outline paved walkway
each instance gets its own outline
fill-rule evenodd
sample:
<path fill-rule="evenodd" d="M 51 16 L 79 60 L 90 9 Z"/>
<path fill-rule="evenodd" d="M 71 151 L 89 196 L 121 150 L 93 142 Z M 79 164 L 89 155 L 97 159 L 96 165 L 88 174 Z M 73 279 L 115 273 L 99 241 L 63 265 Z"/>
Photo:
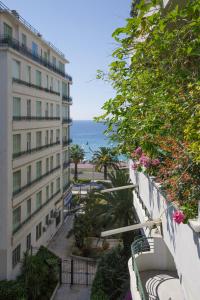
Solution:
<path fill-rule="evenodd" d="M 71 249 L 73 245 L 73 237 L 67 238 L 68 233 L 69 231 L 73 226 L 73 216 L 68 216 L 66 220 L 53 238 L 50 242 L 48 246 L 48 248 L 58 256 L 63 259 L 65 259 L 71 255 Z M 59 288 L 55 296 L 54 300 L 90 300 L 90 288 L 88 287 L 83 286 L 79 285 L 80 286 L 73 286 L 71 289 L 69 284 L 62 284 Z"/>

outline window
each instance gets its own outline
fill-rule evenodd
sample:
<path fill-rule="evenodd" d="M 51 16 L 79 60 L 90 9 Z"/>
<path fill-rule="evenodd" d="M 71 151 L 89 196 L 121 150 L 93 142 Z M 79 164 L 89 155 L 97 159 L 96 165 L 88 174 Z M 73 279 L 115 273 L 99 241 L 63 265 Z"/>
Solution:
<path fill-rule="evenodd" d="M 31 234 L 30 232 L 27 236 L 26 241 L 26 249 L 29 250 L 31 249 Z"/>
<path fill-rule="evenodd" d="M 49 139 L 49 132 L 50 131 L 46 130 L 45 135 L 45 145 L 48 145 Z"/>
<path fill-rule="evenodd" d="M 42 105 L 41 101 L 36 101 L 36 115 L 37 117 L 41 117 L 42 115 Z"/>
<path fill-rule="evenodd" d="M 53 56 L 52 58 L 52 62 L 55 67 L 56 65 L 56 57 Z"/>
<path fill-rule="evenodd" d="M 26 79 L 28 83 L 31 83 L 31 67 L 30 66 L 26 66 Z"/>
<path fill-rule="evenodd" d="M 35 74 L 36 76 L 35 80 L 35 84 L 40 87 L 41 87 L 42 82 L 42 78 L 41 73 L 40 71 L 36 70 Z"/>
<path fill-rule="evenodd" d="M 13 251 L 12 254 L 12 267 L 14 268 L 20 261 L 21 247 L 20 243 Z"/>
<path fill-rule="evenodd" d="M 31 132 L 27 133 L 27 150 L 28 152 L 31 148 Z"/>
<path fill-rule="evenodd" d="M 51 188 L 51 197 L 53 195 L 54 191 L 54 183 L 52 181 L 50 186 Z"/>
<path fill-rule="evenodd" d="M 56 179 L 56 191 L 59 191 L 60 189 L 60 177 Z"/>
<path fill-rule="evenodd" d="M 13 116 L 16 117 L 20 117 L 21 115 L 21 99 L 17 97 L 14 97 L 13 100 Z"/>
<path fill-rule="evenodd" d="M 49 224 L 49 214 L 48 214 L 45 219 L 45 222 L 48 227 Z"/>
<path fill-rule="evenodd" d="M 42 223 L 40 222 L 36 227 L 36 241 L 41 237 L 42 233 Z"/>
<path fill-rule="evenodd" d="M 48 117 L 49 115 L 49 105 L 50 104 L 46 103 L 45 110 L 45 117 Z"/>
<path fill-rule="evenodd" d="M 56 117 L 59 118 L 60 116 L 60 105 L 58 104 L 56 104 Z"/>
<path fill-rule="evenodd" d="M 50 172 L 49 171 L 49 158 L 46 158 L 46 173 Z"/>
<path fill-rule="evenodd" d="M 36 163 L 36 179 L 41 177 L 42 173 L 42 163 L 43 162 L 39 161 L 37 162 Z"/>
<path fill-rule="evenodd" d="M 46 186 L 46 201 L 50 200 L 49 199 L 49 186 L 50 185 Z"/>
<path fill-rule="evenodd" d="M 57 153 L 56 156 L 56 166 L 58 167 L 60 164 L 60 153 Z"/>
<path fill-rule="evenodd" d="M 61 211 L 59 211 L 58 216 L 56 219 L 56 226 L 58 226 L 61 220 Z"/>
<path fill-rule="evenodd" d="M 13 230 L 15 230 L 20 225 L 21 221 L 21 206 L 20 206 L 14 210 L 13 211 Z"/>
<path fill-rule="evenodd" d="M 60 130 L 58 129 L 56 129 L 56 142 L 59 142 L 60 138 Z"/>
<path fill-rule="evenodd" d="M 53 142 L 53 130 L 51 130 L 50 133 L 50 144 L 54 143 Z"/>
<path fill-rule="evenodd" d="M 39 131 L 37 132 L 36 133 L 36 148 L 38 148 L 42 146 L 42 133 L 43 132 Z"/>
<path fill-rule="evenodd" d="M 27 202 L 27 216 L 28 218 L 31 214 L 31 199 L 28 199 Z"/>
<path fill-rule="evenodd" d="M 13 192 L 17 192 L 21 187 L 21 170 L 14 172 L 13 175 Z"/>
<path fill-rule="evenodd" d="M 50 170 L 54 169 L 53 168 L 53 156 L 51 156 L 50 159 Z"/>
<path fill-rule="evenodd" d="M 4 33 L 5 37 L 10 38 L 12 38 L 12 27 L 5 23 L 4 24 Z"/>
<path fill-rule="evenodd" d="M 14 135 L 13 136 L 13 154 L 17 154 L 21 152 L 21 136 L 20 134 L 16 134 Z"/>
<path fill-rule="evenodd" d="M 36 194 L 36 210 L 40 208 L 42 205 L 42 191 L 41 191 L 37 193 Z"/>
<path fill-rule="evenodd" d="M 13 60 L 12 63 L 12 77 L 16 79 L 20 79 L 20 62 L 19 62 L 15 60 Z"/>
<path fill-rule="evenodd" d="M 28 166 L 27 167 L 27 184 L 31 183 L 31 165 L 30 165 Z"/>
<path fill-rule="evenodd" d="M 30 117 L 31 115 L 31 101 L 29 98 L 27 101 L 27 116 Z"/>
<path fill-rule="evenodd" d="M 25 47 L 27 46 L 27 38 L 25 34 L 23 32 L 22 35 L 22 46 Z"/>
<path fill-rule="evenodd" d="M 50 117 L 53 117 L 53 104 L 51 102 L 50 107 Z"/>
<path fill-rule="evenodd" d="M 32 42 L 32 54 L 36 55 L 37 57 L 38 53 L 38 45 L 34 42 Z"/>

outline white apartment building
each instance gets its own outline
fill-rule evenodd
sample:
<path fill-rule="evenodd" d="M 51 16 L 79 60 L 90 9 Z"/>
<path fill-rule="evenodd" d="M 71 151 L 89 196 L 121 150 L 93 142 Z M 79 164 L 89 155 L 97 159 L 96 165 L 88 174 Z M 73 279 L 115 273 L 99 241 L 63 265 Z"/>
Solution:
<path fill-rule="evenodd" d="M 1 128 L 0 133 L 0 191 L 1 195 L 0 200 L 0 279 L 14 279 L 19 272 L 21 260 L 25 251 L 41 245 L 46 245 L 61 225 L 63 220 L 63 202 L 70 192 L 69 175 L 69 158 L 70 130 L 70 105 L 72 101 L 70 94 L 71 77 L 65 73 L 65 66 L 68 62 L 60 51 L 50 43 L 45 41 L 40 33 L 27 22 L 15 11 L 10 10 L 0 1 L 0 100 L 1 104 L 0 115 Z"/>

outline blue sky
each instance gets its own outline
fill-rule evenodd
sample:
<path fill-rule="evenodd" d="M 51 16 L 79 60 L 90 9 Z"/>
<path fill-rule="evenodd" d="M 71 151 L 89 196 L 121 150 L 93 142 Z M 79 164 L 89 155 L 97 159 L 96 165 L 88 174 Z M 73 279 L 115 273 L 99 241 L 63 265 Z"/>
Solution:
<path fill-rule="evenodd" d="M 73 105 L 71 109 L 71 114 L 73 119 L 91 119 L 101 113 L 101 107 L 105 101 L 114 95 L 114 92 L 108 84 L 96 79 L 96 70 L 99 69 L 106 71 L 108 66 L 112 59 L 111 57 L 112 51 L 117 47 L 111 36 L 113 31 L 117 28 L 125 24 L 125 20 L 129 15 L 131 0 L 56 0 L 58 1 L 40 0 L 31 1 L 23 0 L 2 0 L 11 9 L 15 9 L 48 40 L 55 44 L 66 56 L 70 63 L 67 67 L 66 71 L 73 76 L 73 86 L 71 90 L 71 94 L 73 98 Z"/>

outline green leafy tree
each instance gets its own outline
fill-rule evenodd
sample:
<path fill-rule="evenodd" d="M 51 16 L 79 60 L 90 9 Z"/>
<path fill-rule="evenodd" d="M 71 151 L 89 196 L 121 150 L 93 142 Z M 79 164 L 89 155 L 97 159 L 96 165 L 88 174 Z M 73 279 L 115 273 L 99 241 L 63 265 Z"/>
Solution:
<path fill-rule="evenodd" d="M 100 171 L 103 169 L 104 173 L 104 179 L 107 180 L 108 172 L 108 167 L 114 167 L 114 169 L 117 165 L 118 160 L 117 159 L 114 150 L 110 148 L 106 147 L 100 147 L 99 150 L 95 151 L 95 152 L 93 155 L 93 162 L 96 166 L 96 168 L 99 172 Z"/>
<path fill-rule="evenodd" d="M 76 181 L 78 178 L 78 164 L 84 159 L 84 155 L 85 155 L 84 151 L 79 145 L 75 144 L 71 146 L 70 151 L 70 155 L 71 159 L 74 164 L 74 180 Z"/>

